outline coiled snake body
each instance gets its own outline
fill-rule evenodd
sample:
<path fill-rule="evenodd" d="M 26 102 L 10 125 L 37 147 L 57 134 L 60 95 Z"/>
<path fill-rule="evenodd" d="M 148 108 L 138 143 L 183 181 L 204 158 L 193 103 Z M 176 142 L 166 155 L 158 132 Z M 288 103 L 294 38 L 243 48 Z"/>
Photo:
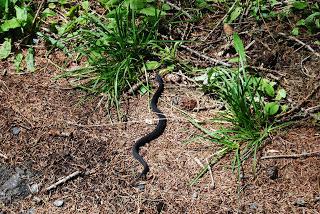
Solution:
<path fill-rule="evenodd" d="M 166 127 L 167 120 L 164 114 L 159 110 L 157 106 L 158 100 L 162 93 L 164 89 L 164 85 L 163 80 L 157 73 L 156 77 L 156 81 L 157 81 L 159 85 L 157 90 L 154 94 L 151 100 L 150 105 L 151 108 L 153 112 L 155 112 L 158 117 L 158 122 L 156 127 L 152 132 L 141 138 L 137 140 L 132 149 L 132 153 L 135 159 L 136 159 L 142 164 L 144 168 L 139 177 L 145 177 L 146 175 L 149 171 L 149 167 L 145 160 L 143 158 L 139 153 L 141 147 L 154 140 L 160 136 L 164 131 Z"/>

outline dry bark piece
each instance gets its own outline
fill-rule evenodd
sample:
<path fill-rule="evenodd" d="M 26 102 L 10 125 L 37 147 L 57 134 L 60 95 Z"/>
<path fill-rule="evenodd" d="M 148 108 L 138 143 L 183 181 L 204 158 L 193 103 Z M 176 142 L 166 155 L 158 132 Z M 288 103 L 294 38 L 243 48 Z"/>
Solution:
<path fill-rule="evenodd" d="M 170 73 L 164 76 L 164 80 L 167 82 L 175 83 L 179 83 L 183 80 L 182 79 L 181 75 Z"/>
<path fill-rule="evenodd" d="M 224 23 L 223 28 L 224 31 L 227 36 L 229 36 L 233 35 L 234 30 L 233 30 L 232 26 L 226 23 Z"/>
<path fill-rule="evenodd" d="M 279 177 L 278 174 L 278 167 L 276 166 L 270 166 L 272 167 L 268 167 L 267 170 L 267 174 L 270 179 L 274 180 L 278 178 Z"/>
<path fill-rule="evenodd" d="M 183 109 L 188 110 L 194 110 L 192 109 L 196 108 L 197 104 L 197 101 L 194 99 L 186 97 L 184 97 L 181 99 L 181 103 L 180 104 Z"/>

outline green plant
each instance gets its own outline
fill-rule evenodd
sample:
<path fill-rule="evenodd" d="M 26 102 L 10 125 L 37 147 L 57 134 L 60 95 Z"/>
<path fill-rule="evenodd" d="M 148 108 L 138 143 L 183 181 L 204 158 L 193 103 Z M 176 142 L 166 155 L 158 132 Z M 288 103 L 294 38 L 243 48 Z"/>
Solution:
<path fill-rule="evenodd" d="M 230 8 L 224 21 L 226 23 L 231 23 L 235 21 L 241 17 L 244 11 L 249 11 L 251 16 L 252 16 L 258 21 L 262 19 L 267 20 L 272 20 L 276 18 L 281 19 L 293 19 L 294 16 L 299 17 L 299 19 L 292 30 L 292 35 L 298 35 L 300 30 L 306 28 L 308 32 L 312 34 L 318 32 L 320 28 L 320 8 L 318 2 L 311 2 L 300 0 L 293 0 L 286 2 L 282 2 L 275 0 L 255 0 L 243 2 L 239 0 L 232 2 L 225 5 Z"/>
<path fill-rule="evenodd" d="M 58 34 L 63 38 L 59 41 L 46 37 L 46 39 L 60 45 L 63 49 L 68 50 L 73 49 L 78 55 L 78 59 L 85 59 L 86 63 L 83 67 L 71 70 L 60 75 L 56 78 L 72 78 L 75 86 L 86 90 L 93 93 L 105 93 L 108 98 L 108 104 L 115 106 L 119 111 L 119 100 L 122 93 L 133 85 L 145 73 L 146 69 L 145 62 L 154 59 L 158 59 L 156 54 L 160 48 L 157 38 L 159 22 L 161 17 L 166 14 L 155 7 L 151 7 L 149 3 L 141 4 L 142 1 L 136 1 L 140 4 L 133 4 L 124 2 L 113 9 L 111 6 L 109 13 L 105 16 L 96 15 L 90 12 L 86 8 L 83 12 L 79 11 L 80 16 L 74 17 L 72 21 L 60 27 L 56 26 Z M 74 46 L 66 46 L 71 41 Z"/>
<path fill-rule="evenodd" d="M 299 35 L 301 29 L 307 29 L 308 32 L 312 34 L 317 33 L 320 29 L 320 8 L 319 3 L 310 3 L 303 1 L 294 1 L 292 5 L 292 10 L 298 11 L 298 12 L 302 13 L 302 16 L 300 20 L 296 23 L 295 27 L 291 31 L 293 35 Z"/>
<path fill-rule="evenodd" d="M 32 47 L 34 40 L 35 32 L 37 32 L 40 24 L 43 19 L 53 15 L 48 8 L 44 9 L 41 13 L 42 6 L 38 7 L 38 3 L 30 0 L 0 0 L 0 60 L 5 59 L 13 52 L 15 52 L 14 64 L 17 71 L 20 71 L 22 62 L 25 57 L 26 65 L 26 70 L 31 72 L 35 70 L 34 63 L 34 51 Z M 14 42 L 20 44 L 24 44 L 28 49 L 25 56 L 21 53 L 20 47 L 13 50 L 12 45 Z M 16 44 L 15 47 L 19 47 Z"/>
<path fill-rule="evenodd" d="M 274 85 L 271 82 L 259 77 L 254 77 L 247 73 L 245 69 L 246 65 L 245 54 L 244 48 L 242 42 L 236 33 L 233 37 L 235 48 L 239 55 L 240 63 L 239 69 L 235 70 L 229 68 L 217 67 L 211 69 L 208 73 L 208 83 L 204 89 L 209 92 L 215 92 L 226 104 L 226 111 L 221 114 L 221 118 L 214 119 L 214 121 L 231 123 L 231 126 L 225 127 L 213 132 L 203 127 L 191 118 L 191 122 L 208 136 L 209 140 L 222 146 L 220 150 L 215 153 L 209 164 L 213 164 L 229 152 L 234 152 L 233 169 L 237 169 L 239 177 L 242 163 L 252 155 L 254 160 L 254 170 L 256 161 L 256 153 L 262 144 L 263 140 L 276 128 L 280 126 L 274 126 L 272 122 L 272 116 L 278 112 L 279 106 L 276 99 L 280 100 L 285 97 L 285 92 L 281 88 L 272 102 L 267 102 L 267 97 L 275 97 Z M 208 169 L 208 165 L 202 169 L 202 170 L 190 184 L 195 184 L 198 180 Z"/>
<path fill-rule="evenodd" d="M 27 4 L 31 1 L 23 0 L 12 1 L 6 0 L 1 0 L 0 3 L 0 44 L 2 44 L 0 48 L 0 59 L 4 59 L 8 57 L 11 52 L 11 48 L 13 40 L 14 40 L 26 34 L 26 33 L 30 33 L 30 29 L 33 24 L 33 17 L 34 17 L 32 8 Z"/>

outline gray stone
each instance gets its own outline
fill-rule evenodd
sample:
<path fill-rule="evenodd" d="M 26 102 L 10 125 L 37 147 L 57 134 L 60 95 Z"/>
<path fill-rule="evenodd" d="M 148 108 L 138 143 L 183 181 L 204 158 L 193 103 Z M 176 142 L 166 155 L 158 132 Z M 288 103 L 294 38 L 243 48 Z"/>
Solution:
<path fill-rule="evenodd" d="M 35 214 L 36 212 L 35 208 L 31 208 L 25 213 L 28 214 Z"/>
<path fill-rule="evenodd" d="M 18 127 L 12 127 L 12 129 L 11 130 L 13 135 L 18 135 L 20 133 L 21 129 Z"/>
<path fill-rule="evenodd" d="M 145 184 L 143 183 L 141 183 L 137 185 L 138 190 L 140 191 L 144 191 L 145 189 Z"/>
<path fill-rule="evenodd" d="M 306 203 L 304 199 L 302 198 L 298 198 L 294 203 L 295 206 L 304 207 L 306 206 Z"/>
<path fill-rule="evenodd" d="M 53 202 L 54 207 L 55 206 L 58 207 L 62 207 L 64 205 L 64 201 L 60 199 L 59 199 Z"/>
<path fill-rule="evenodd" d="M 32 194 L 37 193 L 39 192 L 39 185 L 37 184 L 32 184 L 29 188 L 31 193 L 34 193 Z"/>
<path fill-rule="evenodd" d="M 195 191 L 192 195 L 192 199 L 197 199 L 198 195 L 197 191 L 196 193 Z"/>
<path fill-rule="evenodd" d="M 279 177 L 278 172 L 278 167 L 276 166 L 270 166 L 272 167 L 268 167 L 267 170 L 267 174 L 270 179 L 274 180 L 278 178 Z"/>
<path fill-rule="evenodd" d="M 36 203 L 37 204 L 38 204 L 42 203 L 42 199 L 36 196 L 34 197 L 33 197 L 32 201 Z"/>
<path fill-rule="evenodd" d="M 250 206 L 249 204 L 250 209 L 255 210 L 259 207 L 258 206 L 256 203 L 250 203 Z"/>

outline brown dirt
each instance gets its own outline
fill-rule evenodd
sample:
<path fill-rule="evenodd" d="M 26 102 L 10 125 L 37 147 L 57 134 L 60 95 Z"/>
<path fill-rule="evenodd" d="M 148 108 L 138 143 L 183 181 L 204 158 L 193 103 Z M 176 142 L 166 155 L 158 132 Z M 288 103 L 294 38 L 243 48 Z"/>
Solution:
<path fill-rule="evenodd" d="M 0 158 L 0 163 L 10 166 L 18 166 L 37 172 L 35 183 L 39 183 L 42 190 L 63 177 L 79 170 L 89 173 L 63 184 L 49 193 L 41 192 L 21 200 L 14 200 L 9 204 L 0 204 L 0 211 L 11 213 L 25 212 L 32 207 L 39 213 L 320 213 L 320 156 L 294 159 L 287 158 L 283 159 L 259 160 L 257 176 L 253 176 L 250 161 L 244 165 L 244 177 L 240 185 L 230 168 L 232 154 L 228 155 L 212 168 L 212 177 L 207 173 L 196 186 L 187 185 L 200 169 L 199 162 L 204 164 L 216 150 L 217 146 L 199 139 L 189 144 L 185 144 L 200 133 L 172 103 L 173 98 L 177 96 L 189 97 L 200 101 L 201 106 L 215 106 L 215 101 L 205 96 L 197 89 L 167 83 L 165 92 L 160 101 L 159 106 L 169 119 L 167 129 L 161 137 L 141 151 L 152 168 L 145 185 L 145 191 L 140 191 L 132 186 L 133 179 L 142 168 L 130 153 L 133 141 L 152 130 L 152 126 L 146 124 L 144 119 L 153 117 L 147 108 L 148 96 L 129 98 L 123 102 L 123 111 L 127 113 L 128 123 L 112 122 L 104 107 L 100 97 L 91 97 L 80 91 L 71 89 L 65 80 L 53 81 L 52 77 L 59 72 L 44 56 L 45 50 L 39 48 L 36 59 L 38 71 L 33 74 L 16 75 L 12 69 L 8 69 L 8 74 L 0 76 L 0 152 L 9 159 Z M 285 37 L 275 36 L 274 41 L 265 29 L 258 31 L 257 26 L 249 24 L 234 28 L 239 32 L 250 31 L 242 36 L 247 46 L 254 38 L 256 42 L 247 52 L 253 65 L 259 66 L 263 63 L 269 69 L 280 71 L 279 82 L 287 91 L 292 106 L 296 105 L 308 95 L 319 82 L 320 62 L 312 53 Z M 259 157 L 274 154 L 297 154 L 320 151 L 320 129 L 308 120 L 289 127 L 270 137 L 271 141 L 259 153 Z M 186 112 L 201 121 L 211 119 L 219 110 L 214 108 L 202 112 Z M 220 40 L 213 44 L 213 50 L 221 51 L 226 39 L 220 39 L 223 34 L 221 26 L 210 40 Z M 49 57 L 58 65 L 63 65 L 69 60 L 58 51 Z M 316 92 L 304 107 L 319 105 L 320 92 Z M 195 26 L 190 36 L 200 40 L 208 34 L 202 29 L 201 34 Z M 271 179 L 267 172 L 274 166 L 279 170 L 277 179 Z M 57 199 L 62 199 L 66 202 L 62 208 L 54 207 L 52 203 Z M 308 56 L 305 66 L 309 73 L 301 72 L 300 61 Z M 276 23 L 269 27 L 273 33 L 282 32 Z M 180 57 L 200 60 L 181 50 Z M 18 127 L 22 130 L 17 137 L 12 134 L 12 127 Z M 8 62 L 1 62 L 0 71 L 8 67 Z M 209 51 L 209 56 L 216 58 L 218 51 Z M 298 200 L 304 200 L 304 205 L 297 205 Z M 203 23 L 209 23 L 204 20 L 199 26 L 208 27 Z M 209 124 L 212 129 L 217 128 L 216 124 Z M 35 197 L 41 198 L 41 202 L 35 202 Z M 299 38 L 307 43 L 309 38 Z M 243 190 L 238 195 L 238 186 Z M 203 61 L 198 64 L 207 65 Z"/>

